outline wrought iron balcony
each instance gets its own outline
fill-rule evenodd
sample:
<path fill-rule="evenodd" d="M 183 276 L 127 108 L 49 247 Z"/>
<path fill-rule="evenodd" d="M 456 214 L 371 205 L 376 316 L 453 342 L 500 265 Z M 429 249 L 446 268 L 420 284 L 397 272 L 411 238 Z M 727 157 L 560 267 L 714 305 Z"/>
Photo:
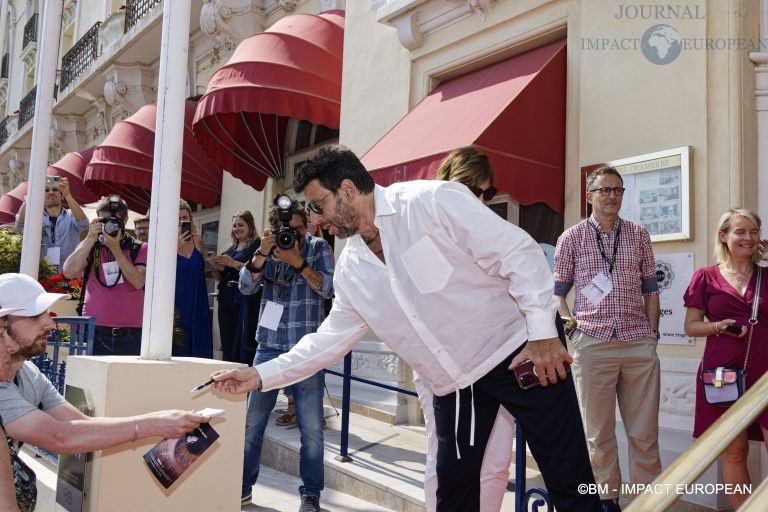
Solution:
<path fill-rule="evenodd" d="M 98 22 L 92 26 L 62 58 L 62 67 L 59 90 L 63 90 L 67 87 L 80 75 L 97 59 L 101 52 L 98 35 L 98 30 L 101 22 Z"/>
<path fill-rule="evenodd" d="M 38 31 L 38 14 L 34 13 L 27 22 L 24 27 L 23 36 L 23 40 L 22 49 L 26 48 L 29 43 L 37 41 Z"/>
<path fill-rule="evenodd" d="M 127 32 L 155 6 L 159 4 L 163 0 L 128 0 L 126 3 L 126 10 L 125 17 L 124 32 Z"/>
<path fill-rule="evenodd" d="M 2 58 L 2 63 L 0 67 L 0 79 L 5 78 L 7 79 L 9 74 L 9 53 L 6 53 Z"/>
<path fill-rule="evenodd" d="M 9 137 L 9 132 L 7 126 L 11 116 L 7 116 L 0 121 L 0 146 L 4 145 Z"/>
<path fill-rule="evenodd" d="M 36 86 L 21 100 L 20 105 L 18 119 L 18 129 L 21 130 L 22 126 L 34 116 L 36 91 Z"/>

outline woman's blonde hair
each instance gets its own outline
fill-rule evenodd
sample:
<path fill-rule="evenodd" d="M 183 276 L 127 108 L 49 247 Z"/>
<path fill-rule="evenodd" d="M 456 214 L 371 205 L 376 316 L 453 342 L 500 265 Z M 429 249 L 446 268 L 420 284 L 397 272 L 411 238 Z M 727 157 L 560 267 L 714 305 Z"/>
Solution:
<path fill-rule="evenodd" d="M 192 224 L 192 233 L 197 235 L 197 229 L 193 218 L 192 211 L 191 207 L 187 201 L 180 199 L 179 210 L 186 210 L 189 214 L 190 220 Z"/>
<path fill-rule="evenodd" d="M 435 179 L 439 180 L 459 182 L 467 186 L 479 187 L 486 180 L 493 184 L 494 180 L 494 173 L 489 163 L 487 156 L 471 146 L 466 146 L 455 149 L 448 154 L 442 162 L 436 172 Z"/>
<path fill-rule="evenodd" d="M 714 236 L 714 257 L 717 263 L 722 263 L 729 262 L 731 258 L 730 252 L 726 243 L 721 240 L 721 234 L 726 234 L 730 231 L 734 219 L 738 217 L 742 217 L 750 221 L 759 229 L 761 229 L 761 219 L 757 214 L 750 210 L 742 208 L 735 208 L 729 210 L 722 215 L 718 224 L 718 228 Z M 758 263 L 762 259 L 756 250 L 752 258 L 754 263 Z"/>

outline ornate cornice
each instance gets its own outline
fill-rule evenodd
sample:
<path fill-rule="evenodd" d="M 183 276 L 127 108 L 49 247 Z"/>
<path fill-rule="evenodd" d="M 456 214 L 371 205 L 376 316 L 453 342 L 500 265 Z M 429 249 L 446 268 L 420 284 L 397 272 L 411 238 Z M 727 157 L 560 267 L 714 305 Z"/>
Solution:
<path fill-rule="evenodd" d="M 465 0 L 454 2 L 447 2 L 443 0 L 371 0 L 371 7 L 376 13 L 377 21 L 396 27 L 401 44 L 409 50 L 413 50 L 422 45 L 425 36 L 460 19 L 476 14 L 484 20 L 488 13 L 499 0 Z"/>
<path fill-rule="evenodd" d="M 238 2 L 223 0 L 204 0 L 200 15 L 200 24 L 202 32 L 214 41 L 216 46 L 225 48 L 226 51 L 232 51 L 243 38 L 263 28 L 254 26 L 247 21 L 253 17 L 247 15 L 254 14 L 254 9 L 248 1 L 245 5 L 236 6 L 231 4 Z M 262 19 L 262 11 L 256 8 L 257 19 Z"/>

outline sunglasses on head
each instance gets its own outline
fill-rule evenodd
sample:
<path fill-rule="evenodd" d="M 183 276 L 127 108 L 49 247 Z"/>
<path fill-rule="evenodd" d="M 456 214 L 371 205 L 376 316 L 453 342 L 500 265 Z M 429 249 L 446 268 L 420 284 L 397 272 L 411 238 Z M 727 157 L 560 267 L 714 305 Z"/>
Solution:
<path fill-rule="evenodd" d="M 492 184 L 491 186 L 484 190 L 478 187 L 474 186 L 469 186 L 470 191 L 478 197 L 482 197 L 483 201 L 488 201 L 494 198 L 498 191 Z"/>

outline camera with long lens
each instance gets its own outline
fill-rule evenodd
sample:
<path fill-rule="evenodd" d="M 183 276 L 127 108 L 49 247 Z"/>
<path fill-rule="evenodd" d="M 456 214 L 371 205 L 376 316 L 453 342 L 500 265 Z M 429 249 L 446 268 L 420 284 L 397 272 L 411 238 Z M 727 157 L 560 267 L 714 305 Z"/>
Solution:
<path fill-rule="evenodd" d="M 103 223 L 103 232 L 112 237 L 116 236 L 124 226 L 122 219 L 117 215 L 121 207 L 121 201 L 119 195 L 112 195 L 108 197 L 107 208 L 110 213 L 110 217 L 98 219 Z M 102 235 L 99 235 L 99 242 L 103 244 L 104 240 Z"/>
<path fill-rule="evenodd" d="M 299 232 L 289 224 L 294 214 L 298 209 L 298 203 L 285 194 L 280 194 L 275 197 L 273 204 L 276 208 L 276 218 L 272 222 L 272 228 L 276 238 L 276 246 L 282 249 L 292 249 L 295 245 L 300 236 Z"/>

